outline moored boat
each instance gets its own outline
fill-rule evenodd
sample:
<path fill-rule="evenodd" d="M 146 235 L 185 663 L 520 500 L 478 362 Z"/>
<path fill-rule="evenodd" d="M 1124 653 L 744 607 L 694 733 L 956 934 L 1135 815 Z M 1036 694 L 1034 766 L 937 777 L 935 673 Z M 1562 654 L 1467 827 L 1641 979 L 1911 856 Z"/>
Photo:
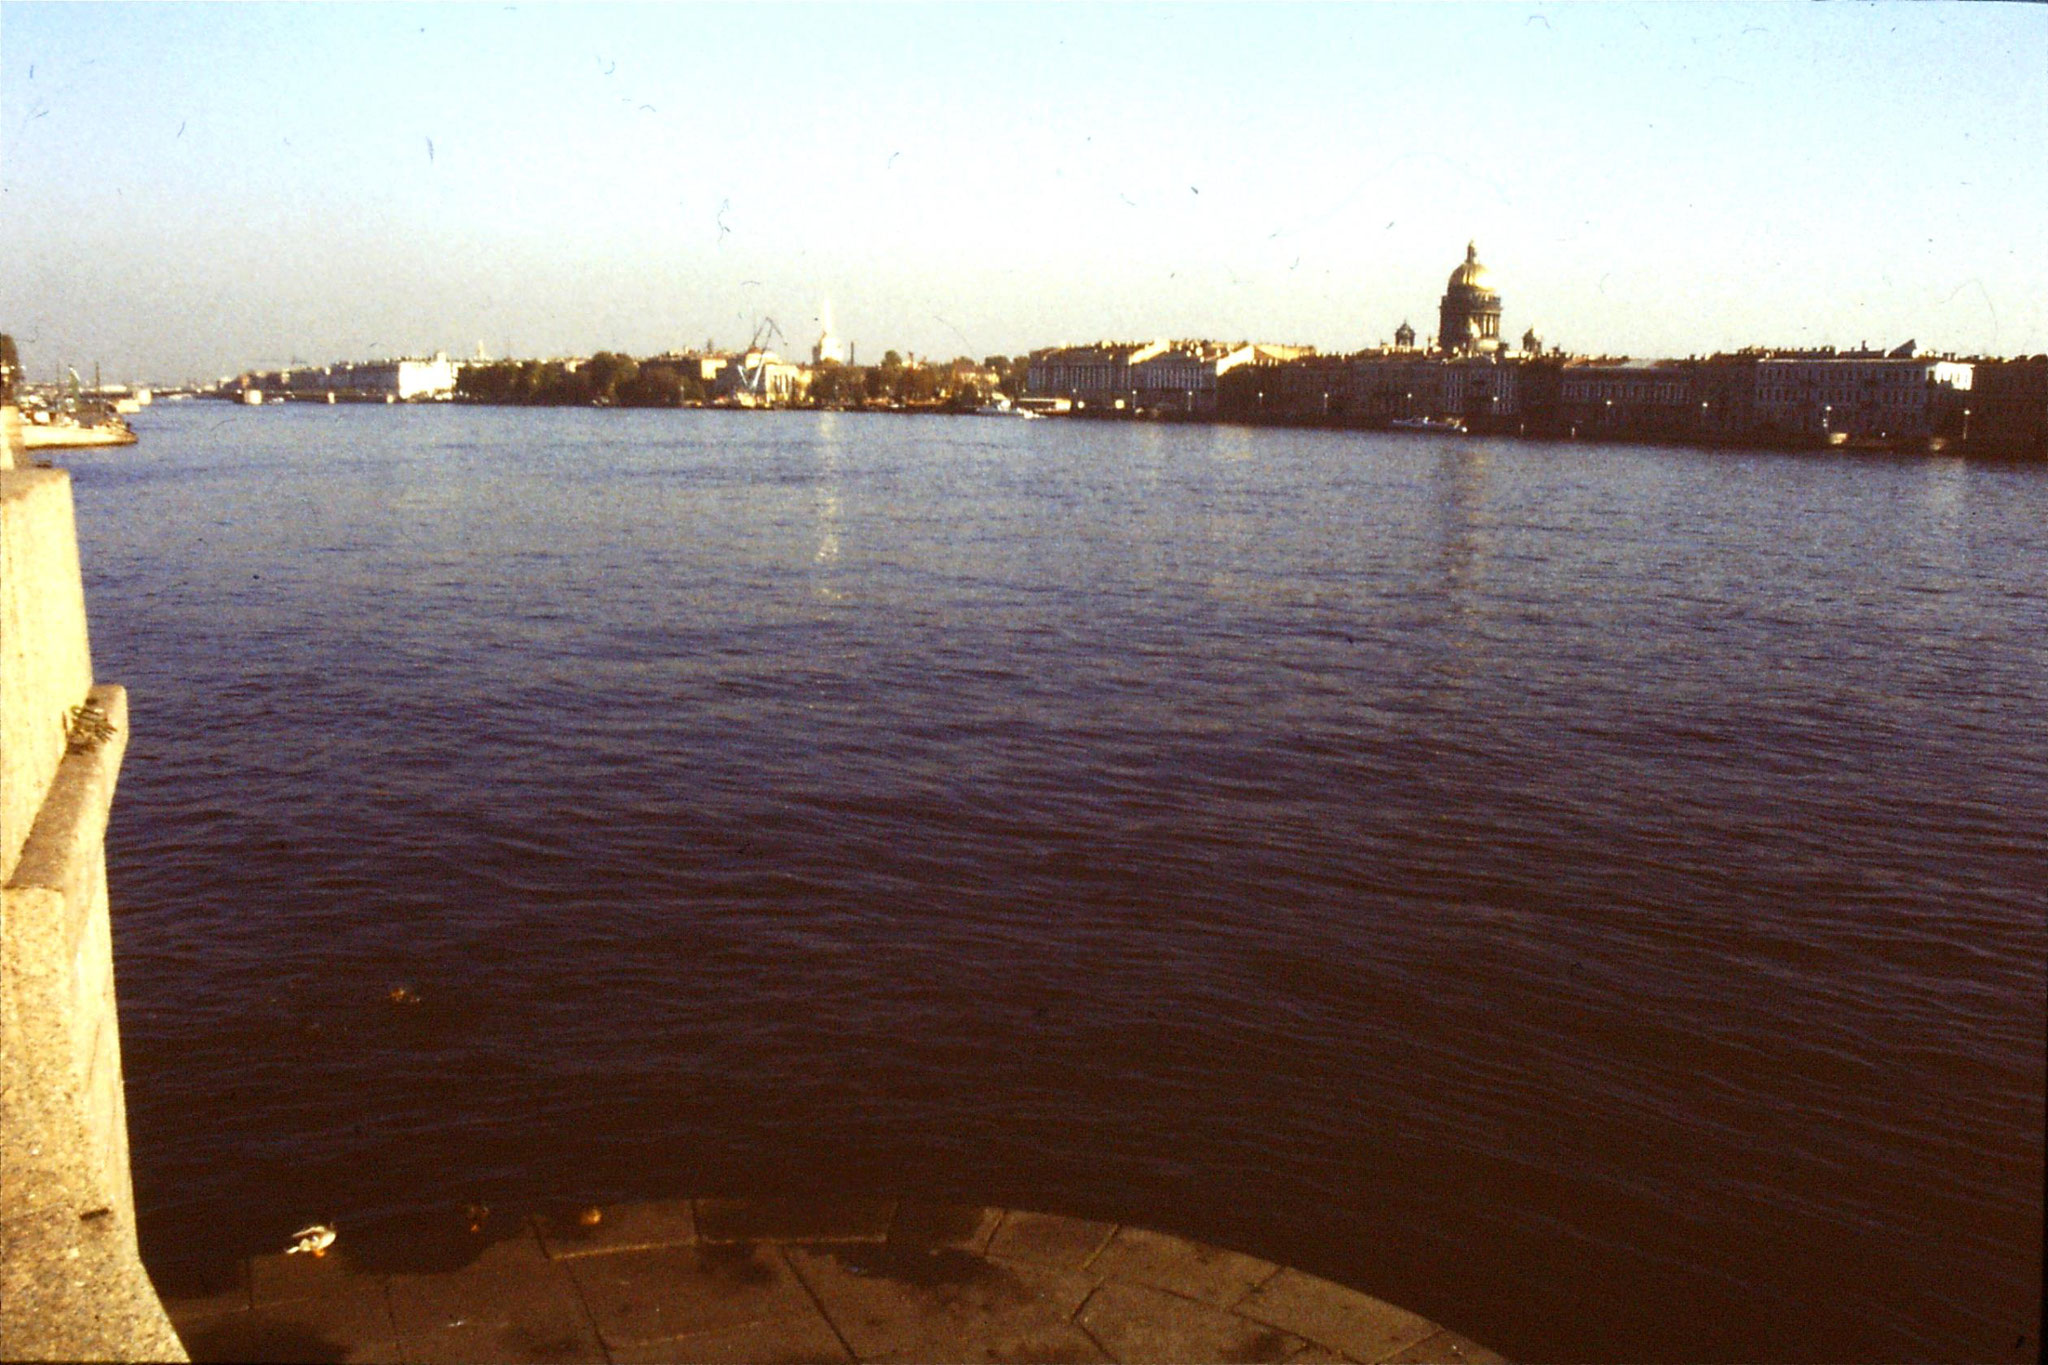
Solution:
<path fill-rule="evenodd" d="M 68 414 L 53 415 L 46 421 L 24 420 L 21 425 L 22 445 L 25 450 L 126 446 L 136 444 L 138 439 L 132 428 L 118 416 L 107 412 L 99 416 L 98 420 L 83 422 Z"/>
<path fill-rule="evenodd" d="M 995 393 L 989 403 L 983 404 L 973 410 L 976 415 L 1020 418 L 1027 419 L 1040 419 L 1044 414 L 1017 405 L 1005 395 Z"/>

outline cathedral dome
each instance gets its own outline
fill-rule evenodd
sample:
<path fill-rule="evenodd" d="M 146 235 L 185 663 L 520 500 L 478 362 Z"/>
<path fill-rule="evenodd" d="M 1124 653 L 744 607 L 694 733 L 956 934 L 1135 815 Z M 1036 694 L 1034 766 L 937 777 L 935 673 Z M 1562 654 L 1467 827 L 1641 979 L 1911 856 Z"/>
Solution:
<path fill-rule="evenodd" d="M 1500 328 L 1502 302 L 1489 273 L 1477 258 L 1476 244 L 1468 244 L 1465 262 L 1449 276 L 1448 286 L 1439 306 L 1438 346 L 1447 354 L 1474 354 L 1498 352 L 1501 348 Z"/>
<path fill-rule="evenodd" d="M 1449 276 L 1448 289 L 1455 290 L 1466 288 L 1490 294 L 1494 292 L 1489 270 L 1477 260 L 1475 243 L 1468 243 L 1466 260 Z"/>

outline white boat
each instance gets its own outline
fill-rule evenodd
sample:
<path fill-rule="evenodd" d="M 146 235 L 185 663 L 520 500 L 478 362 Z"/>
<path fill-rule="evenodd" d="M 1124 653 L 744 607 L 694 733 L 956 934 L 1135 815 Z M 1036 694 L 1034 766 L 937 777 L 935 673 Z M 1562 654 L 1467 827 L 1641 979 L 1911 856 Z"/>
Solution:
<path fill-rule="evenodd" d="M 1460 418 L 1426 416 L 1396 419 L 1390 422 L 1390 427 L 1398 430 L 1453 433 L 1463 433 L 1466 427 Z"/>
<path fill-rule="evenodd" d="M 973 409 L 976 415 L 1020 418 L 1025 419 L 1040 419 L 1044 414 L 1017 406 L 1007 397 L 1001 394 L 995 394 L 990 402 Z"/>
<path fill-rule="evenodd" d="M 135 445 L 138 439 L 131 427 L 119 417 L 109 412 L 87 414 L 89 421 L 67 413 L 51 415 L 41 414 L 42 420 L 24 421 L 21 426 L 23 448 L 27 450 L 59 449 Z"/>

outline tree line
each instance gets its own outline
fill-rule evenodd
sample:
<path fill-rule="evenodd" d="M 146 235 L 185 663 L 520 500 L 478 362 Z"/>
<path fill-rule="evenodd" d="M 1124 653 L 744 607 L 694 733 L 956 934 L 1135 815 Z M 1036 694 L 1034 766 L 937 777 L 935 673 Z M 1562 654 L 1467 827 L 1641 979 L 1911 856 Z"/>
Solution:
<path fill-rule="evenodd" d="M 457 396 L 479 403 L 558 406 L 674 407 L 704 403 L 717 395 L 703 380 L 698 359 L 654 357 L 643 361 L 621 353 L 601 351 L 582 362 L 513 360 L 465 365 L 456 381 Z M 827 360 L 812 367 L 810 389 L 802 401 L 809 406 L 834 408 L 889 405 L 973 407 L 986 402 L 997 392 L 1013 396 L 1023 393 L 1028 357 L 989 356 L 978 363 L 964 356 L 948 361 L 910 361 L 891 349 L 877 366 L 854 366 Z"/>
<path fill-rule="evenodd" d="M 457 396 L 482 403 L 554 406 L 589 406 L 674 407 L 705 400 L 708 395 L 698 374 L 680 364 L 651 361 L 644 364 L 625 354 L 601 351 L 579 364 L 534 360 L 465 365 L 456 380 Z"/>
<path fill-rule="evenodd" d="M 997 392 L 1012 396 L 1022 394 L 1028 357 L 989 356 L 978 363 L 965 355 L 946 361 L 908 361 L 897 351 L 889 350 L 877 366 L 854 366 L 826 360 L 813 367 L 809 402 L 818 407 L 857 407 L 872 404 L 972 407 L 988 402 Z"/>

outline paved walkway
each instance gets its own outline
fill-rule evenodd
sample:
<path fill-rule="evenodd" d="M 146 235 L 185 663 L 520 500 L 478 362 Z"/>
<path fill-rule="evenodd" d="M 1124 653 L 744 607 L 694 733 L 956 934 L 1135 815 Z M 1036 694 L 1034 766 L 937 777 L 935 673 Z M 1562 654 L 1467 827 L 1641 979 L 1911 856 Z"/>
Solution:
<path fill-rule="evenodd" d="M 244 1262 L 230 1290 L 165 1303 L 194 1361 L 846 1362 L 851 1361 L 1052 1362 L 1499 1362 L 1502 1358 L 1406 1310 L 1289 1268 L 1144 1229 L 1019 1211 L 878 1200 L 837 1202 L 682 1200 L 605 1208 L 591 1215 L 538 1216 L 470 1239 L 480 1254 L 457 1268 L 428 1271 L 374 1270 L 351 1251 L 347 1228 L 327 1256 L 269 1255 Z"/>

